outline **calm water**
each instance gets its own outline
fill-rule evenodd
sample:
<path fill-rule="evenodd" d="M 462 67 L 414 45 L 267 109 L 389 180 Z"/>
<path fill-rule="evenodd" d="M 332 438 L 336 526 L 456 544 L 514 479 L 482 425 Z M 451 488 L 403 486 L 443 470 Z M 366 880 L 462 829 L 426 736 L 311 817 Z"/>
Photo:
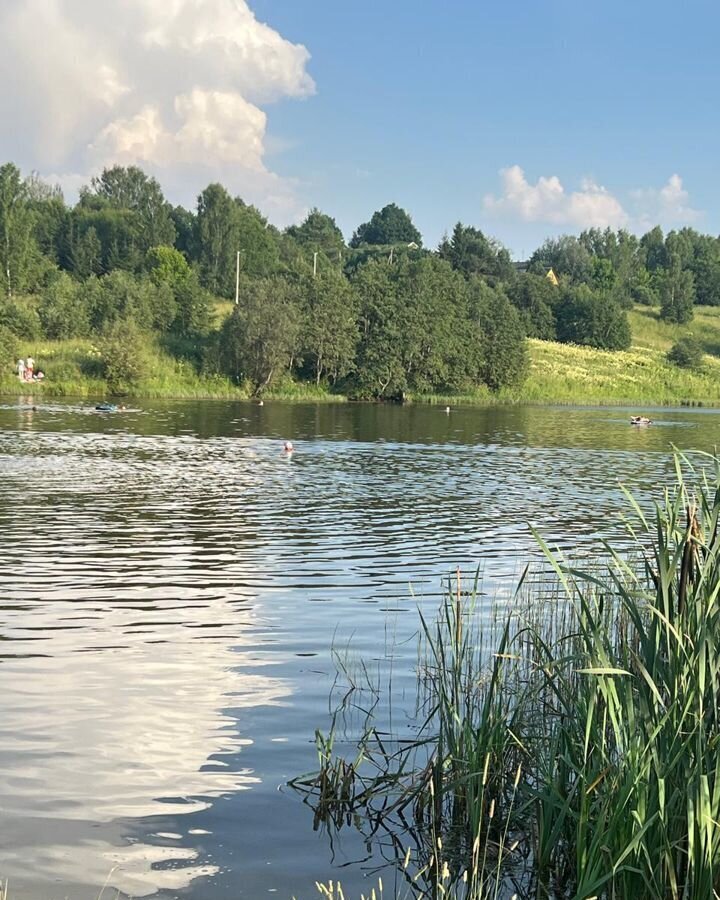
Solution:
<path fill-rule="evenodd" d="M 119 415 L 102 415 L 81 406 L 0 406 L 0 878 L 9 878 L 14 899 L 95 898 L 102 883 L 131 896 L 187 897 L 200 900 L 266 896 L 314 898 L 313 881 L 341 876 L 347 887 L 361 888 L 374 864 L 365 845 L 349 832 L 333 843 L 312 829 L 312 814 L 284 784 L 288 778 L 314 768 L 313 729 L 327 725 L 332 642 L 348 642 L 367 659 L 381 658 L 392 643 L 398 673 L 408 672 L 417 603 L 435 603 L 447 572 L 483 568 L 489 594 L 506 597 L 530 546 L 530 523 L 552 543 L 593 551 L 602 536 L 617 533 L 622 481 L 646 499 L 658 494 L 671 469 L 669 446 L 713 450 L 720 436 L 720 414 L 708 411 L 658 411 L 652 428 L 632 429 L 623 410 L 519 408 L 498 410 L 328 406 L 204 402 L 150 405 Z M 285 437 L 297 444 L 292 459 L 280 453 Z"/>

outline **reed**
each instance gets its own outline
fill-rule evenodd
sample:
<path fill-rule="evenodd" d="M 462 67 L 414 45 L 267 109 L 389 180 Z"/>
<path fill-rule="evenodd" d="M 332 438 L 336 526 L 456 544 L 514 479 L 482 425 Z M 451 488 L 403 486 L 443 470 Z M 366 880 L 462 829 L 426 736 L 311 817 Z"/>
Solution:
<path fill-rule="evenodd" d="M 580 568 L 550 552 L 538 535 L 554 577 L 539 587 L 526 580 L 516 595 L 513 614 L 487 627 L 476 613 L 477 589 L 462 591 L 460 579 L 447 594 L 435 622 L 420 616 L 419 692 L 413 740 L 404 742 L 374 733 L 371 721 L 366 722 L 343 798 L 324 793 L 325 811 L 341 800 L 354 811 L 339 824 L 369 822 L 371 835 L 390 834 L 397 871 L 411 858 L 418 876 L 404 878 L 406 896 L 485 898 L 574 898 L 708 900 L 720 896 L 720 473 L 716 459 L 704 458 L 702 471 L 678 456 L 676 482 L 649 514 L 630 498 L 627 525 L 637 544 L 634 554 L 621 556 L 608 547 L 603 562 Z M 299 785 L 312 805 L 318 793 L 312 776 Z M 332 748 L 326 765 L 338 771 L 338 760 Z"/>

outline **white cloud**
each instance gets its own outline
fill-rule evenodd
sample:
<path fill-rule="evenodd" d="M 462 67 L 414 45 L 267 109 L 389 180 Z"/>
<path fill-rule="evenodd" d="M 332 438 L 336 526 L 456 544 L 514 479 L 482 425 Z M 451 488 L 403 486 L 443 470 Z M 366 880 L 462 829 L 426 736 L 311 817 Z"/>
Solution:
<path fill-rule="evenodd" d="M 638 208 L 638 218 L 643 227 L 650 227 L 659 224 L 668 227 L 696 222 L 702 215 L 701 211 L 691 206 L 688 191 L 684 188 L 681 176 L 676 173 L 671 175 L 666 184 L 660 189 L 638 189 L 631 192 L 631 196 Z"/>
<path fill-rule="evenodd" d="M 629 217 L 619 200 L 591 179 L 584 179 L 579 190 L 568 192 L 557 176 L 540 176 L 535 184 L 529 183 L 521 166 L 515 165 L 500 171 L 503 184 L 502 196 L 487 195 L 484 199 L 484 207 L 489 212 L 515 217 L 527 222 L 543 222 L 580 228 L 592 227 L 621 227 L 627 225 Z"/>
<path fill-rule="evenodd" d="M 267 202 L 286 217 L 292 216 L 294 185 L 269 171 L 265 163 L 267 117 L 262 105 L 284 98 L 306 98 L 315 88 L 307 69 L 309 52 L 256 19 L 246 0 L 68 0 L 3 0 L 0 9 L 0 78 L 14 89 L 0 93 L 0 117 L 13 125 L 0 134 L 0 156 L 16 160 L 23 168 L 55 172 L 60 182 L 75 183 L 78 171 L 88 175 L 114 162 L 144 166 L 188 202 L 210 179 L 222 179 L 230 189 L 261 205 Z"/>
<path fill-rule="evenodd" d="M 619 198 L 591 179 L 583 179 L 578 190 L 568 191 L 557 176 L 542 176 L 533 184 L 528 181 L 522 168 L 516 164 L 500 171 L 503 189 L 500 196 L 489 194 L 484 197 L 484 208 L 488 213 L 529 222 L 535 222 L 580 229 L 595 227 L 627 228 L 642 231 L 659 224 L 667 228 L 696 221 L 703 213 L 691 206 L 689 195 L 680 176 L 674 173 L 661 188 L 636 189 L 629 192 L 630 204 L 624 204 Z"/>

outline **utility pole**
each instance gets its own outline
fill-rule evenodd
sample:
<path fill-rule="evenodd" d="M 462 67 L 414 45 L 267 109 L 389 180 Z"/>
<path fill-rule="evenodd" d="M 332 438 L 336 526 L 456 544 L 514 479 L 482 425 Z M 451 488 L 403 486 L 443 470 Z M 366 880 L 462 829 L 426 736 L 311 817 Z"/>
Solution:
<path fill-rule="evenodd" d="M 236 281 L 235 302 L 235 306 L 239 305 L 239 295 L 240 273 L 240 255 L 241 251 L 237 251 L 236 258 Z"/>
<path fill-rule="evenodd" d="M 317 268 L 318 252 L 316 251 L 313 255 L 313 277 L 315 278 L 317 275 Z"/>

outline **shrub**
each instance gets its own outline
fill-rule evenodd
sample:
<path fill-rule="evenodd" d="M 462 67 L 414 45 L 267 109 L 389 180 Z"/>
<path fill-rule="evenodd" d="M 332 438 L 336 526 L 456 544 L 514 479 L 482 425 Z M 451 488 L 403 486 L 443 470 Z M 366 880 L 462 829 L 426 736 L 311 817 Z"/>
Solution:
<path fill-rule="evenodd" d="M 137 278 L 126 272 L 117 270 L 99 279 L 91 278 L 83 286 L 82 291 L 83 301 L 89 312 L 93 328 L 99 330 L 111 328 L 118 322 L 122 323 L 132 319 L 143 329 L 155 328 L 161 330 L 167 330 L 176 316 L 177 308 L 172 291 L 167 284 L 156 285 L 148 278 Z"/>
<path fill-rule="evenodd" d="M 89 319 L 88 312 L 80 293 L 79 285 L 63 272 L 46 290 L 42 299 L 39 310 L 39 314 L 45 336 L 52 339 L 64 339 L 77 336 L 86 336 L 89 330 Z"/>
<path fill-rule="evenodd" d="M 629 349 L 631 342 L 631 332 L 626 313 L 619 305 L 606 296 L 597 294 L 584 285 L 573 288 L 567 288 L 562 295 L 556 310 L 558 339 L 562 342 L 580 344 L 608 350 L 620 350 Z"/>
<path fill-rule="evenodd" d="M 5 326 L 0 326 L 0 367 L 4 370 L 7 366 L 14 365 L 19 352 L 18 345 L 18 341 L 16 335 Z"/>
<path fill-rule="evenodd" d="M 8 300 L 0 302 L 0 326 L 4 327 L 18 337 L 33 340 L 38 338 L 41 333 L 41 322 L 36 310 L 27 300 Z"/>
<path fill-rule="evenodd" d="M 693 370 L 698 370 L 702 368 L 703 358 L 703 353 L 702 348 L 698 341 L 690 336 L 686 336 L 678 340 L 671 348 L 667 354 L 668 361 L 681 368 Z"/>
<path fill-rule="evenodd" d="M 62 359 L 56 362 L 50 362 L 44 370 L 48 378 L 54 385 L 61 382 L 78 382 L 82 377 L 83 373 L 80 363 L 74 360 L 66 359 Z"/>
<path fill-rule="evenodd" d="M 129 321 L 119 321 L 109 328 L 101 343 L 101 352 L 103 363 L 103 373 L 111 394 L 121 395 L 130 392 L 146 373 L 148 362 L 142 334 L 135 324 Z"/>

